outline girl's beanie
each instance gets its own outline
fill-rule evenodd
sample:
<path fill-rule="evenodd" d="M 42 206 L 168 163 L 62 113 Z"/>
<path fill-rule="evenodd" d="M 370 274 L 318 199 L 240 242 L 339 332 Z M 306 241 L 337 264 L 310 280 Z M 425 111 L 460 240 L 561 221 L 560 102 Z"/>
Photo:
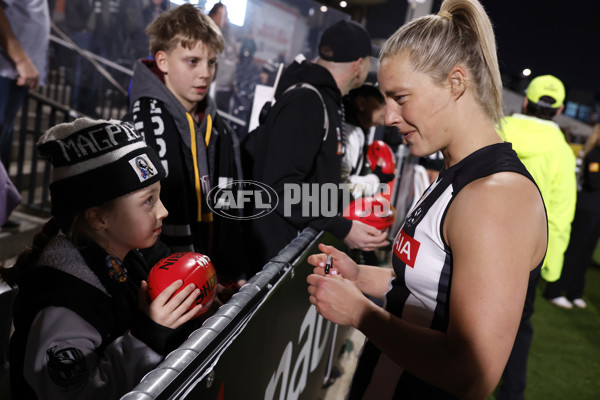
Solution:
<path fill-rule="evenodd" d="M 70 215 L 93 206 L 98 206 L 108 201 L 151 185 L 165 177 L 166 173 L 154 149 L 147 146 L 142 136 L 131 125 L 115 120 L 94 120 L 87 118 L 81 118 L 69 123 L 63 123 L 49 129 L 40 139 L 37 144 L 38 151 L 42 157 L 48 158 L 53 167 L 50 189 L 52 206 L 51 211 L 55 217 Z"/>

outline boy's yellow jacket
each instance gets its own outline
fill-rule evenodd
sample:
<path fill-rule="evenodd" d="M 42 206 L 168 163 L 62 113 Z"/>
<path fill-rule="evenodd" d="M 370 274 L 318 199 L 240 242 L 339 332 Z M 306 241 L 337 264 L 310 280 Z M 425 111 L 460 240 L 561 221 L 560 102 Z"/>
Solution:
<path fill-rule="evenodd" d="M 577 193 L 575 167 L 576 161 L 573 151 L 566 141 L 558 125 L 554 122 L 520 114 L 514 114 L 513 116 L 504 118 L 500 135 L 505 141 L 510 142 L 521 160 L 535 180 L 542 194 L 547 212 L 549 228 L 548 248 L 541 273 L 545 280 L 551 282 L 558 280 L 562 270 L 564 253 L 569 243 L 571 226 L 575 210 Z"/>

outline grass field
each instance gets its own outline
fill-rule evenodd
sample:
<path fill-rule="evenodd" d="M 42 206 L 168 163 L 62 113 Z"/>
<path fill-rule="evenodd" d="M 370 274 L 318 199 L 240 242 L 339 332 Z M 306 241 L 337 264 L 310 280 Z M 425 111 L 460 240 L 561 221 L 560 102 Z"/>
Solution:
<path fill-rule="evenodd" d="M 551 400 L 555 399 L 584 400 L 600 400 L 600 266 L 593 264 L 588 270 L 586 277 L 586 285 L 584 298 L 589 306 L 584 310 L 578 309 L 566 310 L 555 306 L 541 296 L 543 283 L 538 289 L 533 318 L 534 336 L 528 364 L 526 400 Z"/>

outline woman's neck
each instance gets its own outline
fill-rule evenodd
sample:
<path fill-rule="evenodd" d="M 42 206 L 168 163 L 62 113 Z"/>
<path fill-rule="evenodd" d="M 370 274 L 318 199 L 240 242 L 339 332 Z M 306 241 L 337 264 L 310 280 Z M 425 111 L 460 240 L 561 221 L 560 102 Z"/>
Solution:
<path fill-rule="evenodd" d="M 483 110 L 479 104 L 472 101 L 467 100 L 465 106 L 457 110 L 449 124 L 449 128 L 451 140 L 448 146 L 442 150 L 444 157 L 444 163 L 446 168 L 456 164 L 469 155 L 482 148 L 497 143 L 502 143 L 502 140 L 498 134 L 489 116 Z"/>

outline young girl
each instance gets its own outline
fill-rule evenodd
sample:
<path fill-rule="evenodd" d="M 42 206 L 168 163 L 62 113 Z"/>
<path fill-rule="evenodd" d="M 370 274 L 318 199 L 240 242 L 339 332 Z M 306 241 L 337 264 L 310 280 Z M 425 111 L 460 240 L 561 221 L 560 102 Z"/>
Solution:
<path fill-rule="evenodd" d="M 32 248 L 21 254 L 14 267 L 0 270 L 4 280 L 20 289 L 14 307 L 14 331 L 10 346 L 11 391 L 13 399 L 115 399 L 132 389 L 141 378 L 161 361 L 177 329 L 200 311 L 198 306 L 188 310 L 200 291 L 190 284 L 174 297 L 170 297 L 183 283 L 177 280 L 149 304 L 146 296 L 147 284 L 144 280 L 149 269 L 137 249 L 152 246 L 160 233 L 162 220 L 168 215 L 159 198 L 160 182 L 166 174 L 156 154 L 130 126 L 117 121 L 95 121 L 86 118 L 58 125 L 45 133 L 38 142 L 38 149 L 42 156 L 48 157 L 54 168 L 50 187 L 53 216 L 34 239 Z"/>
<path fill-rule="evenodd" d="M 386 100 L 385 122 L 398 128 L 416 156 L 424 156 L 442 151 L 445 168 L 408 215 L 393 245 L 393 270 L 355 264 L 348 256 L 332 247 L 321 245 L 323 253 L 309 257 L 315 273 L 308 277 L 310 300 L 324 317 L 336 323 L 350 325 L 362 331 L 368 339 L 361 354 L 347 399 L 455 399 L 485 399 L 496 387 L 511 351 L 522 313 L 530 272 L 542 265 L 547 244 L 547 221 L 541 196 L 533 180 L 508 143 L 503 143 L 495 129 L 501 119 L 501 85 L 492 26 L 478 0 L 445 0 L 439 13 L 414 20 L 400 28 L 382 47 L 379 83 Z M 323 266 L 327 255 L 333 256 L 333 274 L 325 275 Z M 378 307 L 360 292 L 385 299 L 385 307 Z"/>

